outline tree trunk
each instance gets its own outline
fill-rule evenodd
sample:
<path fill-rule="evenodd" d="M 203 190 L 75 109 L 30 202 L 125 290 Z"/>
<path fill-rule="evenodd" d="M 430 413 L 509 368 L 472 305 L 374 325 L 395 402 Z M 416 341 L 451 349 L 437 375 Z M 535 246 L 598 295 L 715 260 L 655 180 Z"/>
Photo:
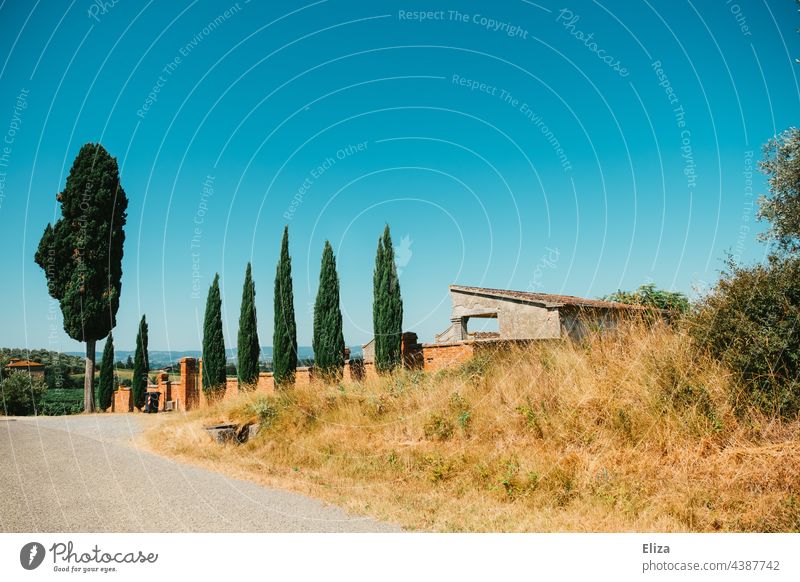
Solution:
<path fill-rule="evenodd" d="M 94 412 L 94 393 L 95 355 L 95 340 L 87 340 L 86 345 L 85 381 L 84 384 L 84 412 L 89 413 Z"/>

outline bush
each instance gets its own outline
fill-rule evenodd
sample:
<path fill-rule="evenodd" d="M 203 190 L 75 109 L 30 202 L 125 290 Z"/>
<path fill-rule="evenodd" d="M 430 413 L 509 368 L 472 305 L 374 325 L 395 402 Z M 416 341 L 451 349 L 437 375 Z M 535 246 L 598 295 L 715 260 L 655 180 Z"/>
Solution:
<path fill-rule="evenodd" d="M 714 290 L 698 304 L 690 320 L 691 330 L 697 345 L 717 357 L 739 376 L 745 393 L 735 395 L 739 404 L 753 404 L 766 412 L 778 414 L 785 417 L 797 415 L 800 406 L 800 258 L 773 258 L 765 264 L 752 267 L 737 267 L 731 260 Z"/>
<path fill-rule="evenodd" d="M 679 292 L 675 292 L 658 289 L 654 284 L 646 284 L 641 286 L 635 291 L 624 291 L 620 290 L 604 297 L 603 300 L 638 305 L 682 313 L 689 309 L 689 301 L 685 294 Z"/>
<path fill-rule="evenodd" d="M 258 418 L 261 424 L 261 428 L 266 429 L 273 425 L 277 421 L 279 414 L 278 408 L 273 402 L 268 399 L 258 399 L 250 405 L 251 410 Z"/>
<path fill-rule="evenodd" d="M 34 377 L 26 372 L 14 372 L 0 383 L 0 394 L 3 400 L 3 413 L 10 416 L 21 416 L 35 414 L 42 398 L 48 388 L 43 380 Z"/>
<path fill-rule="evenodd" d="M 76 414 L 83 412 L 83 404 L 84 393 L 83 386 L 79 388 L 70 388 L 48 389 L 42 398 L 38 410 L 38 415 L 54 416 Z"/>

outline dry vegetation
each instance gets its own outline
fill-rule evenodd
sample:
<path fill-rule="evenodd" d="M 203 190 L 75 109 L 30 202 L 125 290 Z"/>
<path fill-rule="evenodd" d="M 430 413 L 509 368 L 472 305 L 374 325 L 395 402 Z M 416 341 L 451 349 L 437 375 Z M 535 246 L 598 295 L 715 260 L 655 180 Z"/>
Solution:
<path fill-rule="evenodd" d="M 292 389 L 271 397 L 248 396 L 163 422 L 146 435 L 148 446 L 161 453 L 264 484 L 290 489 L 417 530 L 458 531 L 800 531 L 800 422 L 772 419 L 755 412 L 734 413 L 730 375 L 711 359 L 696 357 L 687 336 L 665 326 L 632 325 L 617 334 L 596 337 L 585 343 L 543 343 L 435 374 L 409 372 L 363 384 Z M 241 446 L 212 444 L 201 426 L 226 420 L 241 422 L 260 420 L 264 428 L 255 440 Z"/>

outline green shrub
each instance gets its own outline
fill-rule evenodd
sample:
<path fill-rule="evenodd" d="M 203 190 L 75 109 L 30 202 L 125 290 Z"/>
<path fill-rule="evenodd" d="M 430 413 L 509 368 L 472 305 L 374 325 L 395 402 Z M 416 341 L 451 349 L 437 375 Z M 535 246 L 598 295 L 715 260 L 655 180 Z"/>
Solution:
<path fill-rule="evenodd" d="M 36 413 L 42 398 L 48 388 L 43 380 L 35 377 L 26 372 L 14 372 L 0 383 L 0 394 L 3 406 L 2 412 L 9 416 L 20 416 L 31 415 Z"/>
<path fill-rule="evenodd" d="M 251 404 L 251 410 L 258 418 L 262 428 L 265 429 L 270 427 L 277 421 L 279 414 L 278 408 L 274 403 L 267 399 L 259 399 Z"/>
<path fill-rule="evenodd" d="M 659 289 L 653 284 L 646 284 L 641 286 L 635 291 L 624 291 L 620 290 L 604 297 L 604 300 L 644 306 L 684 313 L 689 309 L 689 301 L 685 294 L 679 292 L 675 292 Z"/>
<path fill-rule="evenodd" d="M 43 396 L 37 411 L 39 415 L 54 416 L 76 414 L 83 412 L 84 400 L 84 393 L 83 386 L 79 388 L 70 388 L 48 389 Z"/>
<path fill-rule="evenodd" d="M 738 375 L 744 393 L 733 395 L 737 405 L 752 404 L 766 412 L 788 417 L 796 415 L 800 409 L 800 259 L 791 257 L 778 258 L 772 257 L 767 263 L 749 267 L 738 267 L 730 261 L 717 286 L 698 304 L 689 322 L 696 345 L 717 357 Z"/>

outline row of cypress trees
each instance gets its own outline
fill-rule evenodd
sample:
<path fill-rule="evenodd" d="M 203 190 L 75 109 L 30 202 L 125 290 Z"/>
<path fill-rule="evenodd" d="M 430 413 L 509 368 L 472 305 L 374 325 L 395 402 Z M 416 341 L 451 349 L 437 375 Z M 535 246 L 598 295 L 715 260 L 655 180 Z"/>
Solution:
<path fill-rule="evenodd" d="M 330 242 L 326 240 L 322 255 L 318 290 L 314 307 L 312 348 L 313 347 L 315 373 L 331 381 L 340 380 L 345 363 L 345 346 L 340 300 L 340 289 L 335 256 Z M 387 225 L 378 242 L 374 276 L 374 295 L 373 316 L 376 352 L 376 369 L 380 372 L 389 372 L 401 363 L 402 302 L 389 226 Z M 297 331 L 293 301 L 293 293 L 288 227 L 284 228 L 274 285 L 273 373 L 276 386 L 293 384 L 297 360 Z M 203 386 L 206 393 L 212 396 L 224 393 L 226 381 L 226 356 L 222 327 L 219 276 L 216 274 L 208 293 L 204 322 L 203 351 Z M 254 388 L 258 380 L 260 346 L 258 338 L 255 299 L 256 295 L 251 266 L 248 262 L 243 286 L 238 335 L 238 379 L 241 387 L 246 390 Z"/>
<path fill-rule="evenodd" d="M 389 372 L 401 363 L 402 302 L 389 226 L 387 225 L 378 241 L 373 279 L 373 321 L 375 336 L 375 367 L 381 373 Z M 339 280 L 332 245 L 326 240 L 323 250 L 318 291 L 314 307 L 313 336 L 314 365 L 317 373 L 332 381 L 340 380 L 345 362 L 345 347 L 340 300 Z M 297 360 L 297 340 L 288 231 L 288 226 L 284 229 L 274 285 L 273 373 L 276 386 L 293 384 Z M 216 273 L 208 293 L 204 322 L 203 349 L 203 388 L 211 396 L 224 392 L 226 381 L 226 354 L 223 334 L 219 277 Z M 260 346 L 258 337 L 255 298 L 256 294 L 251 265 L 247 263 L 239 317 L 237 376 L 242 389 L 253 389 L 258 381 Z M 145 403 L 149 366 L 147 349 L 148 339 L 148 325 L 143 315 L 137 333 L 132 384 L 133 405 L 141 409 Z M 98 402 L 101 411 L 110 407 L 115 387 L 113 334 L 109 333 L 104 349 L 100 371 Z"/>

